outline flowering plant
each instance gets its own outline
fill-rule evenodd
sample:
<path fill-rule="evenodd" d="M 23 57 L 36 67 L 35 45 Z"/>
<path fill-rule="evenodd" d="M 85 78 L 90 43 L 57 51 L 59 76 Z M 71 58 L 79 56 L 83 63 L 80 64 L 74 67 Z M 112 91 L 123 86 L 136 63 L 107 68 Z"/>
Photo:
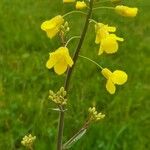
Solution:
<path fill-rule="evenodd" d="M 104 118 L 106 116 L 102 112 L 98 113 L 95 107 L 91 107 L 88 109 L 89 113 L 88 117 L 83 126 L 75 135 L 63 144 L 63 139 L 64 119 L 67 108 L 67 103 L 69 91 L 70 79 L 75 68 L 78 58 L 83 58 L 91 62 L 97 66 L 100 70 L 101 74 L 106 78 L 106 89 L 109 94 L 115 94 L 116 89 L 116 85 L 122 85 L 127 82 L 128 76 L 124 71 L 120 70 L 111 71 L 107 68 L 102 66 L 90 58 L 80 55 L 81 48 L 84 42 L 88 28 L 90 23 L 94 23 L 93 29 L 95 32 L 95 43 L 100 45 L 98 52 L 99 57 L 104 53 L 109 54 L 113 54 L 117 52 L 119 48 L 119 43 L 125 40 L 121 37 L 120 37 L 115 34 L 116 30 L 116 27 L 105 24 L 99 21 L 92 18 L 92 13 L 93 14 L 95 10 L 106 9 L 110 9 L 119 15 L 126 17 L 134 17 L 137 15 L 138 9 L 129 7 L 122 5 L 116 5 L 115 7 L 111 7 L 105 6 L 95 7 L 95 4 L 105 4 L 105 1 L 98 2 L 95 0 L 78 1 L 74 0 L 63 0 L 64 4 L 72 3 L 77 10 L 74 10 L 63 15 L 58 15 L 53 18 L 49 20 L 44 21 L 41 26 L 41 29 L 46 32 L 46 35 L 52 40 L 55 36 L 59 36 L 61 40 L 61 47 L 56 47 L 55 51 L 49 53 L 49 58 L 46 63 L 47 70 L 54 68 L 54 72 L 58 75 L 62 75 L 62 74 L 66 73 L 66 79 L 63 86 L 56 92 L 49 90 L 49 98 L 52 102 L 56 104 L 57 108 L 55 110 L 59 111 L 60 116 L 59 117 L 58 131 L 57 142 L 57 150 L 68 149 L 85 134 L 88 128 L 91 123 L 96 122 Z M 78 13 L 86 17 L 84 26 L 81 35 L 77 36 L 72 36 L 68 38 L 67 34 L 70 30 L 69 24 L 66 20 L 66 16 L 74 14 L 72 13 Z M 73 55 L 69 52 L 68 45 L 72 40 L 78 38 L 79 42 L 75 51 Z M 108 2 L 114 3 L 114 4 L 118 3 L 118 0 L 109 0 Z"/>

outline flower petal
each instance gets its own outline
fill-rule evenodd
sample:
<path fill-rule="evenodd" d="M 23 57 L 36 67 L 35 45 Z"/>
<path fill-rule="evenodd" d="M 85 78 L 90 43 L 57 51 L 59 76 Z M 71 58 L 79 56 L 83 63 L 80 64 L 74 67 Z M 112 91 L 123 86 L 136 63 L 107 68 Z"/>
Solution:
<path fill-rule="evenodd" d="M 122 42 L 124 41 L 124 39 L 117 36 L 116 35 L 116 40 Z"/>
<path fill-rule="evenodd" d="M 115 11 L 120 15 L 126 17 L 135 17 L 136 16 L 138 12 L 138 8 L 133 7 L 135 8 L 133 8 L 122 5 L 119 5 L 115 7 Z"/>
<path fill-rule="evenodd" d="M 117 70 L 113 72 L 111 78 L 112 81 L 116 84 L 120 85 L 124 84 L 127 80 L 128 76 L 127 75 L 124 71 L 118 70 Z"/>
<path fill-rule="evenodd" d="M 76 9 L 83 9 L 87 7 L 86 3 L 83 1 L 77 1 L 76 4 Z"/>
<path fill-rule="evenodd" d="M 101 44 L 99 50 L 98 55 L 104 54 L 102 53 L 104 52 L 102 46 L 101 48 Z"/>
<path fill-rule="evenodd" d="M 71 68 L 74 63 L 72 59 L 69 55 L 66 55 L 66 61 L 69 66 L 70 66 Z"/>
<path fill-rule="evenodd" d="M 53 22 L 52 24 L 50 20 L 48 21 L 46 21 L 42 23 L 41 28 L 41 29 L 45 31 L 49 29 L 51 29 L 55 27 L 55 24 Z"/>
<path fill-rule="evenodd" d="M 101 42 L 100 36 L 98 32 L 96 34 L 95 43 L 98 44 Z"/>
<path fill-rule="evenodd" d="M 116 90 L 116 88 L 113 82 L 109 79 L 108 79 L 106 84 L 106 88 L 107 90 L 110 94 L 114 94 Z"/>
<path fill-rule="evenodd" d="M 109 79 L 112 75 L 112 73 L 109 69 L 105 68 L 104 69 L 103 68 L 101 72 L 103 76 L 107 79 Z"/>
<path fill-rule="evenodd" d="M 67 47 L 61 47 L 60 50 L 65 59 L 66 63 L 71 67 L 73 65 L 73 61 L 69 54 L 69 51 Z"/>
<path fill-rule="evenodd" d="M 52 29 L 46 30 L 47 35 L 51 40 L 59 31 L 59 29 L 58 28 L 54 28 Z"/>
<path fill-rule="evenodd" d="M 54 69 L 55 72 L 59 75 L 63 74 L 67 69 L 67 62 L 66 64 L 65 60 L 60 60 L 62 61 L 59 61 L 55 64 Z"/>
<path fill-rule="evenodd" d="M 49 59 L 46 64 L 46 66 L 49 70 L 50 69 L 56 64 L 57 60 L 57 55 L 53 52 L 52 54 L 51 52 Z"/>
<path fill-rule="evenodd" d="M 110 54 L 117 52 L 118 48 L 118 44 L 115 38 L 111 37 L 112 36 L 108 36 L 102 40 L 101 43 L 101 49 L 107 53 Z"/>
<path fill-rule="evenodd" d="M 107 27 L 107 28 L 109 32 L 116 32 L 116 27 L 110 26 Z"/>
<path fill-rule="evenodd" d="M 43 30 L 46 32 L 49 38 L 53 38 L 59 31 L 61 26 L 64 22 L 64 20 L 62 16 L 60 15 L 59 15 L 55 17 L 42 23 L 41 28 Z"/>

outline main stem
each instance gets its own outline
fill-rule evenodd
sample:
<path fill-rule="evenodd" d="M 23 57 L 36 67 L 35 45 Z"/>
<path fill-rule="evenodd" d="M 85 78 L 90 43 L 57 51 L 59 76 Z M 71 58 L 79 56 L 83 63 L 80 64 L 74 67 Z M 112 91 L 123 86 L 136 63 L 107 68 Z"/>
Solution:
<path fill-rule="evenodd" d="M 90 0 L 89 12 L 88 12 L 85 23 L 81 36 L 80 40 L 77 47 L 73 57 L 74 65 L 72 66 L 73 67 L 68 69 L 66 78 L 64 86 L 64 87 L 67 92 L 69 87 L 70 81 L 70 79 L 75 66 L 76 62 L 78 58 L 79 54 L 80 51 L 86 35 L 89 24 L 89 20 L 91 16 L 92 13 L 93 3 L 94 0 Z M 57 148 L 57 150 L 62 150 L 62 140 L 63 136 L 64 122 L 64 111 L 60 111 L 60 116 L 58 130 Z"/>

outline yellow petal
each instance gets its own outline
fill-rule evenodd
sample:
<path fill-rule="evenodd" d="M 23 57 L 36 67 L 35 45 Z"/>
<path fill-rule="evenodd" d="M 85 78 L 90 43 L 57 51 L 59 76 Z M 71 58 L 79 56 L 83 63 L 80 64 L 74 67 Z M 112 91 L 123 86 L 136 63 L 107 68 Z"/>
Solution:
<path fill-rule="evenodd" d="M 52 24 L 50 19 L 49 21 L 46 21 L 42 23 L 41 28 L 42 30 L 46 31 L 46 30 L 54 28 L 56 26 L 53 22 Z"/>
<path fill-rule="evenodd" d="M 111 77 L 112 73 L 109 69 L 105 68 L 104 69 L 103 68 L 101 72 L 103 76 L 107 79 L 109 79 Z"/>
<path fill-rule="evenodd" d="M 50 69 L 55 65 L 55 61 L 53 61 L 50 59 L 49 59 L 46 64 L 46 66 L 49 70 Z"/>
<path fill-rule="evenodd" d="M 57 56 L 54 51 L 52 54 L 51 52 L 49 59 L 46 63 L 46 67 L 49 69 L 50 69 L 56 64 L 57 60 Z"/>
<path fill-rule="evenodd" d="M 117 52 L 118 48 L 118 44 L 115 38 L 111 37 L 112 36 L 108 36 L 101 41 L 101 45 L 100 45 L 102 50 L 109 54 L 111 54 Z"/>
<path fill-rule="evenodd" d="M 111 79 L 113 82 L 114 83 L 120 85 L 124 84 L 127 80 L 128 76 L 127 75 L 124 71 L 118 70 L 114 71 L 112 74 Z"/>
<path fill-rule="evenodd" d="M 100 37 L 99 30 L 96 34 L 95 43 L 98 44 L 101 42 L 101 38 Z"/>
<path fill-rule="evenodd" d="M 46 30 L 47 35 L 51 40 L 55 35 L 56 37 L 56 35 L 59 31 L 59 29 L 58 28 L 54 28 L 52 29 Z"/>
<path fill-rule="evenodd" d="M 116 32 L 116 28 L 117 27 L 109 26 L 107 27 L 109 32 Z"/>
<path fill-rule="evenodd" d="M 116 88 L 113 82 L 109 79 L 108 79 L 106 84 L 106 88 L 107 90 L 110 94 L 114 94 L 116 90 Z"/>
<path fill-rule="evenodd" d="M 95 43 L 98 44 L 105 38 L 109 35 L 109 32 L 115 32 L 116 31 L 116 27 L 106 25 L 102 23 L 97 23 L 95 26 L 96 36 Z"/>
<path fill-rule="evenodd" d="M 76 4 L 76 9 L 83 9 L 87 7 L 86 3 L 83 1 L 77 1 Z"/>
<path fill-rule="evenodd" d="M 66 61 L 69 66 L 70 66 L 71 68 L 74 63 L 72 59 L 69 55 L 66 55 Z"/>
<path fill-rule="evenodd" d="M 103 54 L 104 51 L 103 50 L 101 46 L 100 46 L 98 54 L 99 55 Z"/>
<path fill-rule="evenodd" d="M 58 61 L 55 65 L 54 67 L 54 71 L 59 75 L 63 74 L 67 69 L 67 62 L 66 64 L 65 60 L 61 59 L 63 60 Z"/>
<path fill-rule="evenodd" d="M 102 39 L 106 38 L 107 35 L 108 37 L 109 33 L 107 28 L 108 26 L 101 23 L 98 23 L 95 28 L 96 32 L 96 36 L 95 43 L 98 44 L 102 41 Z"/>
<path fill-rule="evenodd" d="M 59 75 L 63 74 L 67 69 L 68 66 L 72 67 L 73 63 L 73 61 L 69 54 L 69 51 L 67 47 L 59 47 L 55 52 L 51 53 L 50 52 L 50 57 L 46 64 L 46 67 L 50 69 L 54 66 L 54 71 Z"/>
<path fill-rule="evenodd" d="M 116 40 L 122 42 L 124 41 L 124 39 L 117 36 L 116 35 Z"/>
<path fill-rule="evenodd" d="M 60 47 L 59 49 L 61 52 L 67 64 L 71 67 L 72 67 L 73 63 L 73 61 L 69 54 L 69 51 L 67 47 Z"/>
<path fill-rule="evenodd" d="M 115 11 L 120 15 L 126 17 L 135 17 L 137 15 L 138 9 L 139 8 L 133 8 L 122 5 L 119 5 L 115 7 Z"/>
<path fill-rule="evenodd" d="M 42 23 L 41 28 L 42 30 L 46 30 L 54 28 L 54 27 L 62 25 L 64 22 L 64 20 L 62 16 L 61 15 L 57 15 L 59 16 L 56 16 L 53 18 Z"/>
<path fill-rule="evenodd" d="M 60 15 L 59 15 L 55 17 L 50 20 L 48 20 L 42 23 L 41 28 L 42 30 L 46 31 L 47 34 L 49 38 L 53 38 L 59 31 L 61 26 L 64 22 L 64 20 L 62 16 Z"/>

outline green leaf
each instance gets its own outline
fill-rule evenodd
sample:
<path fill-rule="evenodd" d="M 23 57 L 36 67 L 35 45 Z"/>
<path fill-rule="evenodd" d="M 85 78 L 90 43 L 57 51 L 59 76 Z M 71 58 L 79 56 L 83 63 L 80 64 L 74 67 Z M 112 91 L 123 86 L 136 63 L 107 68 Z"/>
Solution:
<path fill-rule="evenodd" d="M 81 139 L 82 136 L 86 133 L 87 129 L 85 128 L 83 128 L 69 140 L 63 145 L 63 149 L 68 149 L 72 147 L 79 139 Z"/>

